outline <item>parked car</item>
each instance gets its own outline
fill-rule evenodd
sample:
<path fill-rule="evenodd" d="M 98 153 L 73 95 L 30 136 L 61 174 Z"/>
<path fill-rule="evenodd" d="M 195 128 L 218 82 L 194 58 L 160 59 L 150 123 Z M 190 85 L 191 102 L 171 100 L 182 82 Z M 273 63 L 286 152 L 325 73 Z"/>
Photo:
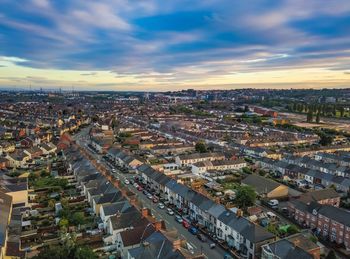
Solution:
<path fill-rule="evenodd" d="M 189 223 L 185 220 L 183 220 L 182 222 L 183 228 L 184 226 L 187 230 L 190 226 L 190 223 Z"/>
<path fill-rule="evenodd" d="M 188 229 L 188 230 L 191 234 L 196 235 L 198 234 L 198 232 L 197 228 L 196 228 L 192 226 L 189 228 Z"/>
<path fill-rule="evenodd" d="M 183 221 L 184 220 L 180 217 L 182 216 L 177 215 L 176 214 L 175 219 L 178 223 L 182 223 Z"/>
<path fill-rule="evenodd" d="M 198 239 L 203 242 L 206 242 L 207 238 L 206 239 L 205 235 L 200 233 L 200 234 L 197 235 Z"/>
<path fill-rule="evenodd" d="M 138 186 L 137 189 L 139 191 L 143 191 L 143 188 L 140 186 Z"/>
<path fill-rule="evenodd" d="M 143 190 L 143 194 L 146 195 L 148 195 L 148 191 L 147 190 Z"/>
<path fill-rule="evenodd" d="M 159 203 L 158 206 L 158 208 L 163 209 L 165 208 L 165 205 L 163 203 Z"/>
<path fill-rule="evenodd" d="M 152 200 L 153 199 L 153 195 L 149 193 L 148 192 L 147 197 L 148 199 Z"/>
<path fill-rule="evenodd" d="M 125 179 L 124 182 L 126 185 L 129 185 L 130 183 L 128 179 Z"/>
<path fill-rule="evenodd" d="M 216 244 L 214 243 L 210 243 L 212 244 L 209 244 L 210 249 L 214 249 L 216 246 Z"/>
<path fill-rule="evenodd" d="M 168 214 L 170 215 L 174 215 L 174 213 L 172 209 L 168 208 L 167 211 Z"/>
<path fill-rule="evenodd" d="M 157 196 L 153 196 L 153 200 L 152 198 L 153 203 L 158 203 L 159 202 L 159 198 Z"/>

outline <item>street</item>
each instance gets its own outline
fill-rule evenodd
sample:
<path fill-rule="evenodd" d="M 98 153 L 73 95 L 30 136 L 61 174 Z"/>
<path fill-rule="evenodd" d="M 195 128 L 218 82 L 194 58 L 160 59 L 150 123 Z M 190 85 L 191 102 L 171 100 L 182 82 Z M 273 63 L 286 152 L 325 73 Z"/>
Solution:
<path fill-rule="evenodd" d="M 156 219 L 164 221 L 166 226 L 166 230 L 177 230 L 178 236 L 186 240 L 188 245 L 188 249 L 195 254 L 199 254 L 204 253 L 205 258 L 223 258 L 226 253 L 227 252 L 218 245 L 212 249 L 208 246 L 213 242 L 207 236 L 207 241 L 203 242 L 198 239 L 196 235 L 192 235 L 187 229 L 182 226 L 182 224 L 175 221 L 175 215 L 170 215 L 166 213 L 166 208 L 162 209 L 158 208 L 157 204 L 154 203 L 141 192 L 137 190 L 132 184 L 126 185 L 129 189 L 131 191 L 136 194 L 137 198 L 142 202 L 143 206 L 149 208 Z M 117 167 L 112 165 L 103 159 L 102 156 L 94 152 L 88 148 L 88 139 L 87 135 L 89 131 L 89 128 L 84 128 L 81 132 L 77 133 L 74 137 L 78 145 L 79 145 L 88 151 L 93 157 L 107 168 L 115 169 L 114 175 L 120 179 L 123 184 L 126 179 L 130 179 L 136 174 L 126 174 L 121 172 Z"/>

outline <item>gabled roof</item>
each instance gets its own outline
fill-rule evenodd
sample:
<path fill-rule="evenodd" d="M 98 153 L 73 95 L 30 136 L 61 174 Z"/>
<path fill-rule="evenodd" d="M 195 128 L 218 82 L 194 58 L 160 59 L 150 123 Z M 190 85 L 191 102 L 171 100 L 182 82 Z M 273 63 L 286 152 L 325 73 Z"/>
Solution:
<path fill-rule="evenodd" d="M 102 208 L 104 212 L 104 215 L 107 216 L 115 215 L 118 213 L 124 213 L 127 209 L 131 208 L 131 206 L 129 202 L 125 200 L 126 201 L 114 202 L 116 203 L 106 204 L 102 205 Z"/>
<path fill-rule="evenodd" d="M 274 181 L 258 175 L 256 175 L 250 174 L 252 175 L 248 175 L 245 179 L 242 180 L 243 185 L 244 184 L 252 186 L 255 189 L 258 194 L 262 194 L 269 193 L 274 190 L 278 187 L 282 185 Z"/>
<path fill-rule="evenodd" d="M 146 218 L 142 218 L 141 214 L 136 208 L 132 207 L 131 207 L 124 213 L 110 217 L 110 219 L 109 219 L 112 224 L 113 231 L 114 230 L 140 226 L 146 224 L 144 223 L 148 224 L 148 220 Z"/>
<path fill-rule="evenodd" d="M 155 232 L 149 236 L 144 242 L 142 246 L 136 247 L 138 248 L 129 249 L 129 253 L 131 257 L 136 259 L 151 258 L 177 259 L 183 259 L 186 257 L 178 250 L 174 250 L 172 244 L 161 232 Z"/>
<path fill-rule="evenodd" d="M 293 243 L 285 239 L 281 239 L 273 243 L 267 244 L 264 248 L 279 258 L 288 259 L 293 259 L 297 258 L 310 259 L 314 258 L 313 256 L 299 247 L 294 245 Z"/>

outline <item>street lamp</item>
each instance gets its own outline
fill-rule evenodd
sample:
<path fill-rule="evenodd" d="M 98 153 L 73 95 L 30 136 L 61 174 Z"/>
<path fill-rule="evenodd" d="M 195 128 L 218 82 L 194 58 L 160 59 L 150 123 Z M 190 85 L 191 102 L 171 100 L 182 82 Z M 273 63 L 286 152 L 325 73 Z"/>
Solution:
<path fill-rule="evenodd" d="M 146 231 L 149 226 L 154 225 L 152 223 L 148 223 L 145 228 L 140 239 L 140 246 L 142 241 L 142 240 Z"/>

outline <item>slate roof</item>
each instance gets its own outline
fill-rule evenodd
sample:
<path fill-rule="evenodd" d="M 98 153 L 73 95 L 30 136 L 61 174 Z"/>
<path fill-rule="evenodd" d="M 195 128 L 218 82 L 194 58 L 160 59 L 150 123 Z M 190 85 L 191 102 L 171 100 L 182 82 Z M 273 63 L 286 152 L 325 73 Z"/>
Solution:
<path fill-rule="evenodd" d="M 276 242 L 272 243 L 271 243 L 265 246 L 264 248 L 270 250 L 270 252 L 279 257 L 279 258 L 288 259 L 302 258 L 305 259 L 313 259 L 313 256 L 299 247 L 294 245 L 294 244 L 289 241 L 285 239 L 282 239 Z"/>
<path fill-rule="evenodd" d="M 264 194 L 269 193 L 274 190 L 278 187 L 282 185 L 274 181 L 258 175 L 252 175 L 254 174 L 250 175 L 249 175 L 244 179 L 242 181 L 243 184 L 252 186 L 256 191 L 259 194 Z"/>
<path fill-rule="evenodd" d="M 129 253 L 131 257 L 136 259 L 151 258 L 174 259 L 184 259 L 185 257 L 178 250 L 174 250 L 172 243 L 164 235 L 159 232 L 155 232 L 146 239 L 145 240 L 144 244 L 137 248 L 129 249 Z"/>
<path fill-rule="evenodd" d="M 115 215 L 118 213 L 123 213 L 128 209 L 132 207 L 128 201 L 120 201 L 122 202 L 117 202 L 115 203 L 102 205 L 102 208 L 104 212 L 104 215 L 107 216 Z"/>

